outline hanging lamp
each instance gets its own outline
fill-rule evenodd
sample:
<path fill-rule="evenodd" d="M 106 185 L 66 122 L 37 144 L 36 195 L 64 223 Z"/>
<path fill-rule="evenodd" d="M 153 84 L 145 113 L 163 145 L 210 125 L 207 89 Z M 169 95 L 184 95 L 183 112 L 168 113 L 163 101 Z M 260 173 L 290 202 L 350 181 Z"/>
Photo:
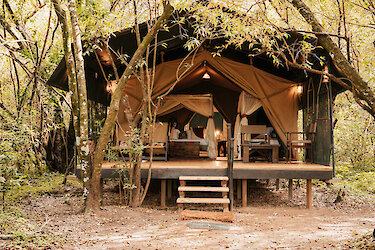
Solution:
<path fill-rule="evenodd" d="M 202 79 L 209 80 L 211 78 L 207 71 L 206 61 L 204 61 L 205 72 L 203 76 L 202 75 Z"/>

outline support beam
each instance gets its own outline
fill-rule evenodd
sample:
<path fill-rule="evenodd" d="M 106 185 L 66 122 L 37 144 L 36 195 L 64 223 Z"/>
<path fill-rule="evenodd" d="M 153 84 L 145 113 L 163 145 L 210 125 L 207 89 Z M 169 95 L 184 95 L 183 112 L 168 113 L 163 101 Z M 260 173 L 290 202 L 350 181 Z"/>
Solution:
<path fill-rule="evenodd" d="M 289 179 L 288 192 L 288 196 L 289 200 L 292 200 L 293 198 L 293 179 Z"/>
<path fill-rule="evenodd" d="M 276 187 L 276 191 L 280 190 L 279 189 L 280 183 L 280 179 L 276 179 L 275 183 Z"/>
<path fill-rule="evenodd" d="M 312 207 L 312 181 L 311 179 L 307 179 L 306 182 L 306 207 L 307 209 L 311 209 Z"/>
<path fill-rule="evenodd" d="M 247 179 L 242 179 L 242 206 L 245 207 L 247 206 Z"/>
<path fill-rule="evenodd" d="M 229 193 L 230 205 L 229 210 L 232 211 L 233 211 L 234 205 L 234 187 L 233 183 L 234 179 L 233 161 L 234 153 L 234 138 L 232 138 L 231 129 L 231 125 L 229 122 L 227 125 L 227 140 L 228 144 L 227 157 L 227 175 L 229 179 Z M 211 105 L 213 105 L 212 102 Z"/>
<path fill-rule="evenodd" d="M 241 198 L 241 180 L 237 180 L 237 191 L 236 189 L 237 193 L 237 200 L 239 201 Z"/>
<path fill-rule="evenodd" d="M 165 207 L 166 205 L 166 181 L 167 180 L 163 179 L 161 181 L 161 207 Z"/>
<path fill-rule="evenodd" d="M 172 185 L 173 180 L 167 180 L 167 199 L 171 199 L 172 198 L 172 194 L 173 190 Z"/>

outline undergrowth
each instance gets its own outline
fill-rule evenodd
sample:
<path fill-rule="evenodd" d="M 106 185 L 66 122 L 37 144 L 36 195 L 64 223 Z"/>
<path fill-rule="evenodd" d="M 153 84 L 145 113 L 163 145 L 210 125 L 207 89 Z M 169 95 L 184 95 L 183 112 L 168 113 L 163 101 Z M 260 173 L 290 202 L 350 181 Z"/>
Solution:
<path fill-rule="evenodd" d="M 348 164 L 342 163 L 337 167 L 336 173 L 336 177 L 340 178 L 346 186 L 354 190 L 360 191 L 362 192 L 366 192 L 370 194 L 375 195 L 375 167 L 368 166 L 366 170 L 359 170 L 354 168 Z"/>
<path fill-rule="evenodd" d="M 352 240 L 351 240 L 345 244 L 345 247 L 355 249 L 370 249 L 374 250 L 375 248 L 375 239 L 373 235 L 373 232 L 369 232 Z"/>
<path fill-rule="evenodd" d="M 0 244 L 0 248 L 5 249 L 15 249 L 19 248 L 36 249 L 47 249 L 55 245 L 58 245 L 66 240 L 65 236 L 59 235 L 52 231 L 49 222 L 46 218 L 36 218 L 35 216 L 26 213 L 24 207 L 31 198 L 36 198 L 48 194 L 59 192 L 64 192 L 64 188 L 81 188 L 81 183 L 74 181 L 68 181 L 65 187 L 62 183 L 64 178 L 63 175 L 54 173 L 47 173 L 37 177 L 23 178 L 17 185 L 11 186 L 5 194 L 5 202 L 0 213 L 0 233 L 3 240 Z"/>

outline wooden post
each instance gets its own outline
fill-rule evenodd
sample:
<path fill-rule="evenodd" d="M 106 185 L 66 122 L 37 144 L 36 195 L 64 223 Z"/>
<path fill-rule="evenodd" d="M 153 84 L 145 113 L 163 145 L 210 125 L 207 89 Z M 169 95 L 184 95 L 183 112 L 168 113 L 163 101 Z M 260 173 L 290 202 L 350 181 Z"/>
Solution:
<path fill-rule="evenodd" d="M 173 192 L 172 188 L 172 184 L 173 180 L 167 180 L 167 199 L 171 199 L 172 195 L 172 190 Z"/>
<path fill-rule="evenodd" d="M 167 180 L 163 179 L 161 181 L 161 207 L 165 207 L 166 205 L 166 181 Z"/>
<path fill-rule="evenodd" d="M 243 159 L 242 159 L 244 163 L 249 163 L 249 145 L 248 143 L 244 143 L 243 146 Z"/>
<path fill-rule="evenodd" d="M 234 138 L 232 138 L 231 125 L 229 122 L 227 125 L 227 140 L 228 144 L 227 157 L 227 169 L 228 173 L 227 173 L 229 181 L 229 192 L 230 208 L 229 206 L 230 211 L 233 211 L 234 200 L 233 185 L 233 165 L 234 145 Z"/>
<path fill-rule="evenodd" d="M 306 182 L 306 207 L 307 209 L 311 209 L 312 205 L 312 181 L 311 179 L 307 179 Z"/>
<path fill-rule="evenodd" d="M 276 191 L 280 190 L 279 189 L 280 183 L 280 179 L 276 179 L 276 183 L 275 181 L 276 187 Z"/>
<path fill-rule="evenodd" d="M 240 200 L 241 198 L 241 180 L 237 180 L 237 200 Z"/>
<path fill-rule="evenodd" d="M 279 147 L 275 146 L 273 146 L 272 149 L 272 163 L 278 163 L 279 159 Z"/>
<path fill-rule="evenodd" d="M 247 179 L 242 179 L 242 206 L 245 207 L 247 206 Z"/>
<path fill-rule="evenodd" d="M 293 179 L 289 179 L 288 192 L 288 196 L 289 200 L 292 200 L 293 196 Z"/>

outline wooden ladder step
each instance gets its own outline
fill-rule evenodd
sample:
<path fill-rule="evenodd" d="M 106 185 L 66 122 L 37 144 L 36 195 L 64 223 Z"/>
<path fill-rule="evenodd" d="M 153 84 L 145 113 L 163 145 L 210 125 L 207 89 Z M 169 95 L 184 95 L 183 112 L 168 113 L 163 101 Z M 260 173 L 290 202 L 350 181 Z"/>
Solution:
<path fill-rule="evenodd" d="M 182 191 L 187 192 L 185 191 L 202 192 L 229 192 L 229 187 L 214 187 L 196 186 L 180 186 L 178 189 L 178 191 Z"/>
<path fill-rule="evenodd" d="M 229 180 L 227 176 L 180 176 L 179 179 L 181 181 L 201 181 L 199 180 L 206 181 L 227 181 Z"/>
<path fill-rule="evenodd" d="M 194 204 L 198 203 L 215 204 L 229 204 L 230 202 L 231 201 L 227 198 L 178 198 L 177 201 L 178 204 L 187 203 L 191 203 L 189 204 L 196 203 Z"/>

